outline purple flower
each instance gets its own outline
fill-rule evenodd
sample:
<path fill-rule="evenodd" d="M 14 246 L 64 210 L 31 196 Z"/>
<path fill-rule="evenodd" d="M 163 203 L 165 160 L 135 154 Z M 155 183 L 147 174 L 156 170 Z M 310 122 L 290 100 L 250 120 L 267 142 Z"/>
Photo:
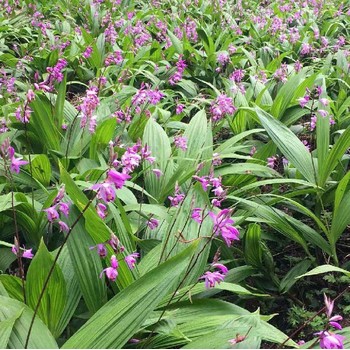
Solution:
<path fill-rule="evenodd" d="M 218 271 L 212 272 L 207 271 L 204 275 L 203 275 L 198 279 L 204 279 L 205 281 L 205 287 L 208 288 L 214 288 L 216 283 L 220 284 L 224 279 L 225 276 L 219 272 Z"/>
<path fill-rule="evenodd" d="M 118 275 L 117 269 L 118 267 L 118 261 L 115 256 L 116 255 L 112 255 L 110 260 L 111 266 L 103 270 L 100 275 L 100 278 L 102 278 L 103 273 L 105 273 L 107 278 L 112 281 L 114 282 L 116 279 Z"/>
<path fill-rule="evenodd" d="M 230 210 L 228 209 L 222 209 L 217 215 L 212 212 L 209 212 L 209 216 L 210 216 L 214 223 L 214 228 L 213 228 L 215 235 L 219 235 L 220 234 L 228 246 L 231 246 L 233 240 L 239 240 L 239 231 L 232 225 L 235 221 L 230 218 Z"/>
<path fill-rule="evenodd" d="M 153 230 L 158 227 L 159 223 L 159 221 L 157 219 L 153 218 L 149 219 L 149 220 L 147 224 L 150 229 Z"/>
<path fill-rule="evenodd" d="M 90 188 L 93 190 L 97 190 L 98 192 L 98 198 L 108 203 L 108 202 L 112 202 L 115 200 L 116 194 L 115 189 L 112 183 L 108 182 L 103 182 L 105 183 L 97 184 L 94 185 Z"/>
<path fill-rule="evenodd" d="M 62 213 L 67 217 L 68 217 L 70 208 L 69 203 L 61 202 L 60 201 L 59 207 L 59 211 Z"/>
<path fill-rule="evenodd" d="M 90 46 L 89 45 L 83 53 L 82 56 L 87 59 L 90 57 L 93 51 L 93 48 Z"/>
<path fill-rule="evenodd" d="M 159 169 L 153 169 L 152 171 L 156 176 L 158 178 L 163 175 L 162 171 Z"/>
<path fill-rule="evenodd" d="M 14 148 L 10 146 L 7 151 L 11 162 L 10 167 L 11 172 L 14 172 L 19 173 L 20 171 L 20 166 L 28 164 L 28 161 L 24 161 L 23 162 L 22 157 L 16 158 L 14 156 L 14 152 L 15 154 Z"/>
<path fill-rule="evenodd" d="M 202 208 L 194 208 L 192 211 L 191 218 L 197 222 L 197 223 L 201 223 L 202 221 Z"/>
<path fill-rule="evenodd" d="M 310 99 L 310 96 L 309 95 L 305 95 L 305 96 L 298 99 L 300 105 L 303 109 L 306 106 Z"/>
<path fill-rule="evenodd" d="M 21 257 L 29 259 L 32 259 L 34 255 L 32 253 L 32 248 L 27 250 L 26 251 L 25 247 L 22 253 L 19 253 L 18 249 L 14 244 L 11 249 L 13 253 L 17 256 L 21 256 Z"/>
<path fill-rule="evenodd" d="M 49 222 L 53 222 L 55 220 L 59 219 L 59 214 L 56 209 L 56 206 L 53 206 L 43 210 L 44 211 L 47 213 L 47 218 Z"/>
<path fill-rule="evenodd" d="M 179 135 L 174 137 L 174 141 L 175 147 L 180 149 L 184 151 L 188 150 L 187 149 L 187 138 L 183 136 Z"/>
<path fill-rule="evenodd" d="M 100 243 L 95 246 L 90 247 L 90 250 L 97 248 L 97 251 L 99 255 L 101 258 L 105 258 L 107 255 L 107 250 L 104 243 Z"/>
<path fill-rule="evenodd" d="M 185 106 L 182 104 L 177 104 L 176 109 L 176 111 L 175 111 L 177 115 L 181 114 Z"/>
<path fill-rule="evenodd" d="M 202 187 L 204 191 L 208 191 L 207 190 L 210 185 L 210 181 L 208 177 L 209 176 L 204 176 L 200 177 L 196 175 L 194 175 L 193 178 L 194 179 L 201 183 Z"/>
<path fill-rule="evenodd" d="M 69 232 L 69 228 L 68 225 L 64 222 L 63 221 L 59 221 L 58 223 L 60 227 L 60 232 L 62 232 L 62 231 L 67 233 Z"/>
<path fill-rule="evenodd" d="M 343 342 L 345 339 L 345 337 L 331 332 L 325 331 L 321 331 L 323 332 L 316 333 L 319 335 L 320 343 L 320 347 L 323 349 L 343 349 L 344 347 Z"/>
<path fill-rule="evenodd" d="M 107 215 L 106 210 L 107 212 L 107 206 L 102 203 L 98 203 L 96 207 L 97 214 L 98 214 L 101 219 L 105 219 L 105 218 Z"/>
<path fill-rule="evenodd" d="M 139 256 L 139 253 L 133 253 L 125 257 L 125 261 L 130 269 L 136 268 L 135 267 L 136 262 L 136 258 L 140 257 Z"/>
<path fill-rule="evenodd" d="M 228 271 L 227 267 L 222 264 L 218 263 L 214 263 L 213 265 L 212 263 L 212 267 L 213 267 L 220 270 L 223 275 L 225 275 L 229 272 Z"/>
<path fill-rule="evenodd" d="M 277 160 L 278 159 L 274 156 L 267 158 L 267 166 L 272 169 L 276 168 L 275 167 L 275 163 Z"/>
<path fill-rule="evenodd" d="M 24 250 L 23 254 L 22 255 L 23 258 L 32 259 L 34 255 L 32 253 L 32 249 L 28 249 L 30 250 Z"/>
<path fill-rule="evenodd" d="M 220 94 L 211 104 L 210 111 L 211 112 L 213 121 L 217 121 L 222 119 L 226 116 L 228 115 L 232 115 L 236 110 L 236 108 L 233 104 L 233 102 L 232 98 L 224 94 Z"/>
<path fill-rule="evenodd" d="M 113 183 L 117 189 L 121 189 L 124 185 L 126 180 L 130 179 L 132 177 L 129 175 L 124 173 L 120 173 L 113 169 L 112 169 L 108 171 L 107 175 L 107 179 L 106 181 Z"/>

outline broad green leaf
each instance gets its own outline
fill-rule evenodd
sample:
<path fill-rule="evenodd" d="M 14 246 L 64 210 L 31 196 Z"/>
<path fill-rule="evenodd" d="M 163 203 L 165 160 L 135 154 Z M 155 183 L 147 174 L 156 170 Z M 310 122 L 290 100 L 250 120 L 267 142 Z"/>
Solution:
<path fill-rule="evenodd" d="M 311 154 L 310 153 L 305 146 L 293 132 L 283 124 L 264 111 L 259 108 L 254 108 L 262 124 L 271 138 L 285 156 L 309 182 L 316 183 L 314 166 Z"/>
<path fill-rule="evenodd" d="M 13 349 L 17 349 L 24 348 L 29 328 L 33 315 L 33 311 L 26 305 L 18 301 L 8 297 L 0 296 L 0 322 L 13 318 L 20 314 L 14 324 L 13 329 L 8 342 L 8 348 Z M 35 317 L 34 323 L 28 345 L 28 349 L 54 349 L 58 348 L 56 341 L 45 324 L 41 320 L 39 317 Z"/>
<path fill-rule="evenodd" d="M 1 274 L 3 275 L 0 275 L 0 281 L 10 297 L 14 299 L 16 299 L 22 302 L 23 302 L 24 299 L 23 294 L 23 286 L 22 281 L 19 277 L 5 274 Z"/>
<path fill-rule="evenodd" d="M 163 128 L 152 118 L 150 118 L 145 127 L 143 137 L 143 144 L 148 146 L 156 160 L 152 165 L 145 161 L 143 166 L 145 173 L 145 189 L 154 197 L 159 200 L 162 189 L 162 186 L 168 182 L 173 172 L 173 164 L 171 158 L 172 153 L 169 139 Z M 157 168 L 161 170 L 163 174 L 159 178 L 153 173 L 152 169 L 154 169 Z"/>
<path fill-rule="evenodd" d="M 58 337 L 58 324 L 64 309 L 66 301 L 66 284 L 60 267 L 56 264 L 41 301 L 38 311 L 38 315 L 41 319 L 48 327 L 54 336 Z M 35 310 L 37 304 L 41 293 L 50 270 L 54 262 L 54 259 L 48 251 L 42 239 L 38 251 L 35 255 L 28 269 L 26 284 L 26 293 L 28 305 L 34 310 Z"/>
<path fill-rule="evenodd" d="M 41 184 L 45 186 L 49 186 L 52 172 L 50 162 L 46 154 L 40 154 L 42 155 L 38 155 L 33 159 L 32 160 L 32 174 L 34 178 L 38 180 Z"/>
<path fill-rule="evenodd" d="M 64 277 L 67 289 L 66 298 L 66 304 L 63 312 L 58 324 L 57 329 L 57 333 L 60 334 L 65 330 L 68 324 L 76 310 L 82 294 L 80 290 L 78 280 L 75 274 L 73 265 L 69 254 L 67 244 L 63 249 L 59 257 L 57 262 L 60 267 Z M 57 252 L 53 252 L 54 256 Z"/>
<path fill-rule="evenodd" d="M 198 244 L 194 243 L 187 249 L 175 257 L 169 260 L 140 278 L 113 298 L 104 306 L 80 329 L 64 344 L 63 348 L 120 348 L 131 338 L 151 312 L 168 292 L 174 287 L 174 281 L 178 279 L 188 265 L 190 257 Z"/>
<path fill-rule="evenodd" d="M 244 257 L 247 264 L 256 267 L 262 267 L 262 249 L 260 245 L 261 235 L 261 227 L 256 223 L 254 224 L 249 224 L 247 229 L 244 235 Z"/>
<path fill-rule="evenodd" d="M 19 310 L 19 312 L 14 316 L 2 321 L 0 321 L 0 349 L 4 349 L 8 348 L 8 344 L 12 331 L 13 333 L 13 328 L 16 321 L 21 315 L 23 310 Z"/>
<path fill-rule="evenodd" d="M 75 226 L 67 242 L 67 246 L 75 277 L 78 283 L 85 302 L 91 314 L 93 314 L 101 308 L 107 302 L 107 291 L 104 279 L 98 278 L 103 269 L 103 266 L 100 258 L 96 250 L 97 249 L 91 250 L 90 247 L 95 246 L 95 243 L 86 231 L 84 227 L 84 218 L 81 218 Z M 70 213 L 67 224 L 71 226 L 73 222 L 77 220 L 79 213 L 75 207 L 71 207 Z"/>

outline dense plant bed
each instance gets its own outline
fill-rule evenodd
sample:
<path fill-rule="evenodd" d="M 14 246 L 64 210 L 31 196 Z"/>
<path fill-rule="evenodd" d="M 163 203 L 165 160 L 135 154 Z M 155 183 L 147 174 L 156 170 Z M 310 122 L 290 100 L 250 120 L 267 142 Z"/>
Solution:
<path fill-rule="evenodd" d="M 195 0 L 191 1 L 65 0 L 38 1 L 0 0 L 0 348 L 337 348 L 350 347 L 350 248 L 350 186 L 349 181 L 350 107 L 350 5 L 343 1 L 307 0 L 285 1 Z"/>

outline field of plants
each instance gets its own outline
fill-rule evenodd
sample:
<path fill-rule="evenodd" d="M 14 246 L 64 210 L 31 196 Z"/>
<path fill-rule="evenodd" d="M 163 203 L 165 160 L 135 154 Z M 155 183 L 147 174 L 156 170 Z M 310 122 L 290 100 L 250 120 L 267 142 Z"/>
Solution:
<path fill-rule="evenodd" d="M 309 348 L 339 349 L 350 347 L 350 2 L 335 0 L 0 0 L 0 348 L 145 348 L 240 349 Z"/>

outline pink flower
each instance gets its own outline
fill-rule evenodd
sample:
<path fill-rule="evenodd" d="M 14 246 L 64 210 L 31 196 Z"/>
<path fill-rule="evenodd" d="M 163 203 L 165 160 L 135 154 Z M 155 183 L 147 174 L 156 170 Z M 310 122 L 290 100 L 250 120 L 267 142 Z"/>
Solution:
<path fill-rule="evenodd" d="M 133 253 L 125 257 L 125 261 L 130 269 L 136 268 L 135 267 L 136 262 L 136 258 L 140 257 L 139 256 L 139 253 Z"/>
<path fill-rule="evenodd" d="M 106 273 L 106 277 L 110 280 L 114 282 L 116 279 L 118 275 L 118 270 L 112 267 L 108 267 L 101 272 L 100 277 L 101 279 L 104 271 L 105 275 Z"/>
<path fill-rule="evenodd" d="M 62 213 L 67 217 L 68 217 L 70 208 L 69 203 L 61 202 L 60 201 L 59 207 L 59 211 Z"/>
<path fill-rule="evenodd" d="M 14 172 L 19 173 L 20 171 L 20 166 L 28 164 L 30 162 L 21 160 L 22 158 L 23 157 L 15 158 L 14 156 L 14 152 L 15 154 L 14 148 L 10 146 L 8 149 L 8 154 L 11 162 L 10 167 L 11 172 Z"/>
<path fill-rule="evenodd" d="M 92 190 L 98 190 L 98 197 L 104 201 L 107 202 L 112 202 L 115 200 L 116 194 L 115 189 L 112 183 L 106 182 L 105 182 L 101 184 L 96 184 L 91 187 Z"/>
<path fill-rule="evenodd" d="M 152 171 L 156 176 L 158 178 L 163 175 L 162 171 L 159 169 L 153 169 Z"/>
<path fill-rule="evenodd" d="M 232 98 L 224 94 L 220 94 L 211 104 L 210 111 L 211 112 L 213 121 L 217 121 L 223 119 L 225 116 L 234 114 L 236 110 L 236 108 L 233 104 L 233 102 Z"/>
<path fill-rule="evenodd" d="M 107 212 L 107 206 L 102 203 L 98 203 L 96 207 L 97 214 L 98 214 L 101 219 L 105 219 L 105 218 L 107 215 L 106 210 Z"/>
<path fill-rule="evenodd" d="M 182 104 L 177 104 L 176 109 L 176 113 L 177 115 L 181 114 L 185 106 Z"/>
<path fill-rule="evenodd" d="M 228 272 L 228 271 L 227 267 L 222 264 L 218 263 L 214 263 L 213 265 L 212 263 L 212 267 L 213 267 L 220 270 L 222 274 L 226 275 Z"/>
<path fill-rule="evenodd" d="M 151 218 L 148 222 L 148 224 L 147 224 L 150 229 L 153 230 L 158 227 L 159 223 L 159 221 L 157 219 L 153 218 Z"/>
<path fill-rule="evenodd" d="M 197 222 L 197 223 L 201 223 L 202 221 L 202 216 L 201 211 L 202 213 L 202 208 L 194 208 L 192 211 L 191 218 Z"/>
<path fill-rule="evenodd" d="M 111 258 L 110 263 L 111 261 L 111 266 L 103 270 L 100 275 L 100 278 L 102 278 L 103 273 L 105 273 L 107 278 L 112 281 L 114 282 L 116 279 L 118 275 L 117 269 L 118 267 L 118 261 L 115 256 L 116 255 L 112 255 Z"/>
<path fill-rule="evenodd" d="M 102 243 L 101 243 L 94 246 L 90 247 L 90 250 L 97 248 L 97 251 L 99 255 L 101 258 L 105 258 L 107 255 L 107 250 L 104 244 Z"/>
<path fill-rule="evenodd" d="M 53 206 L 43 210 L 44 211 L 47 213 L 47 218 L 49 222 L 53 222 L 55 220 L 59 219 L 59 213 L 57 211 L 55 206 Z"/>
<path fill-rule="evenodd" d="M 323 349 L 343 349 L 344 347 L 343 342 L 345 339 L 345 337 L 331 332 L 325 331 L 323 331 L 318 333 L 320 340 L 320 347 Z"/>
<path fill-rule="evenodd" d="M 184 151 L 188 150 L 187 149 L 187 138 L 179 135 L 174 137 L 174 141 L 175 147 L 180 149 Z"/>
<path fill-rule="evenodd" d="M 220 234 L 228 246 L 231 246 L 233 240 L 239 240 L 239 231 L 232 225 L 235 221 L 230 218 L 230 210 L 228 209 L 222 209 L 217 215 L 212 212 L 209 212 L 209 216 L 210 216 L 214 223 L 214 228 L 213 228 L 215 235 L 219 235 Z"/>
<path fill-rule="evenodd" d="M 309 95 L 305 95 L 305 96 L 298 99 L 300 105 L 303 109 L 306 106 L 310 99 L 310 96 Z"/>
<path fill-rule="evenodd" d="M 194 175 L 193 178 L 194 179 L 201 183 L 202 187 L 204 191 L 207 191 L 207 189 L 210 185 L 210 182 L 208 176 L 204 176 L 200 177 L 196 175 Z"/>
<path fill-rule="evenodd" d="M 205 274 L 200 277 L 200 279 L 204 279 L 205 281 L 205 287 L 208 288 L 214 288 L 216 283 L 220 284 L 224 279 L 224 275 L 217 271 L 213 272 L 211 272 L 207 271 Z"/>
<path fill-rule="evenodd" d="M 67 224 L 65 222 L 61 221 L 58 222 L 58 223 L 60 227 L 60 232 L 62 232 L 62 231 L 67 233 L 68 231 L 69 233 L 69 228 Z"/>
<path fill-rule="evenodd" d="M 23 252 L 19 252 L 17 247 L 14 244 L 11 249 L 13 253 L 17 256 L 20 256 L 24 258 L 31 259 L 32 259 L 34 255 L 32 253 L 32 248 L 28 250 L 27 250 L 24 248 Z"/>
<path fill-rule="evenodd" d="M 25 250 L 22 255 L 23 258 L 32 259 L 34 255 L 32 253 L 32 249 L 28 249 L 30 250 Z"/>
<path fill-rule="evenodd" d="M 129 175 L 124 173 L 120 173 L 113 169 L 112 169 L 108 171 L 107 175 L 107 179 L 106 181 L 113 183 L 117 189 L 121 189 L 124 185 L 126 180 L 130 179 L 132 177 Z"/>

